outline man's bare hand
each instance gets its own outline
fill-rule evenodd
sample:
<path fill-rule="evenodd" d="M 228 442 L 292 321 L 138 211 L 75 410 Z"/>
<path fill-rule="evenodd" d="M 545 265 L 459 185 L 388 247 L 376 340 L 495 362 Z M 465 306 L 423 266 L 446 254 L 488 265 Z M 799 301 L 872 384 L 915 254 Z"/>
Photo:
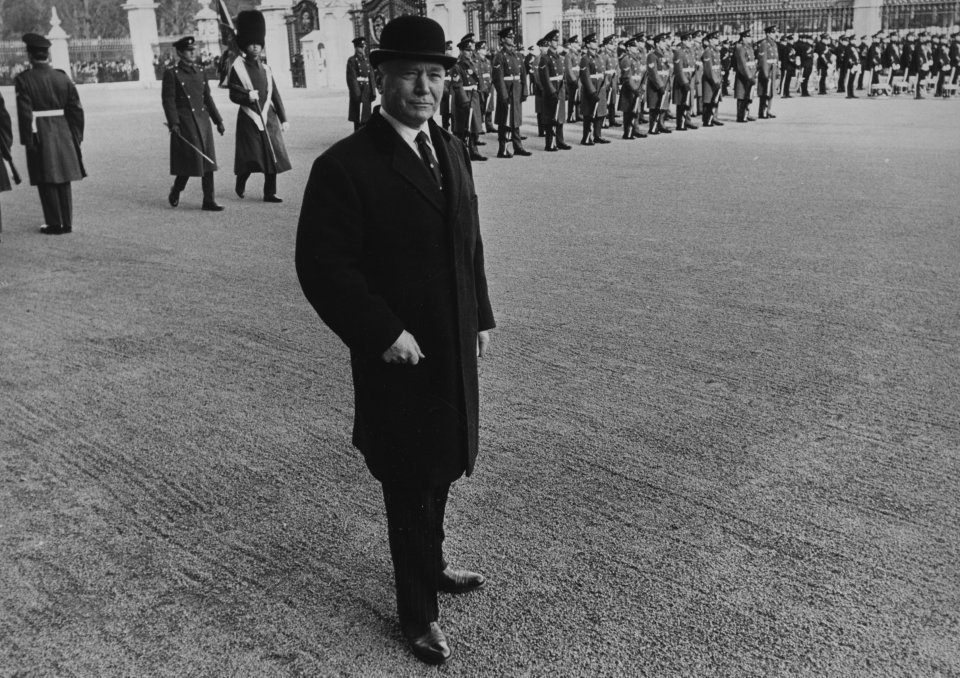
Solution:
<path fill-rule="evenodd" d="M 479 331 L 477 335 L 477 356 L 482 359 L 486 353 L 491 340 L 489 331 Z"/>
<path fill-rule="evenodd" d="M 385 362 L 397 364 L 402 364 L 417 365 L 419 361 L 425 357 L 413 335 L 403 329 L 401 334 L 388 350 L 382 354 L 382 358 Z"/>

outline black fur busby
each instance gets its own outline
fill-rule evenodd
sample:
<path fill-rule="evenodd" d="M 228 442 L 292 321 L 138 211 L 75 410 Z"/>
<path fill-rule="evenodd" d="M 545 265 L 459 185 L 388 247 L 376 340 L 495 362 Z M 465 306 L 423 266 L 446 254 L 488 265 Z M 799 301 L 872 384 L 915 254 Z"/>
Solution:
<path fill-rule="evenodd" d="M 259 11 L 255 10 L 241 11 L 237 17 L 236 25 L 237 33 L 237 43 L 240 49 L 246 49 L 247 46 L 254 44 L 265 46 L 265 37 L 266 29 L 264 15 Z"/>

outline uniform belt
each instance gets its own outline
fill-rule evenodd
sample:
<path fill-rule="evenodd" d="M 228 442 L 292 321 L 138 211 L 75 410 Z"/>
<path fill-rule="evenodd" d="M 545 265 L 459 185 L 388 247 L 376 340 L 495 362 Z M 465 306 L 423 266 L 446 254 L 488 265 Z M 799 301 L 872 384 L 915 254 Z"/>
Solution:
<path fill-rule="evenodd" d="M 31 125 L 31 129 L 32 133 L 36 134 L 38 130 L 37 131 L 36 119 L 46 117 L 61 117 L 65 115 L 64 109 L 50 109 L 48 110 L 37 110 L 33 111 L 33 117 Z"/>
<path fill-rule="evenodd" d="M 507 75 L 503 76 L 503 81 L 515 81 L 520 80 L 520 76 L 506 76 Z"/>
<path fill-rule="evenodd" d="M 466 85 L 461 88 L 465 91 L 476 91 L 477 89 L 477 85 L 473 85 L 467 86 Z"/>
<path fill-rule="evenodd" d="M 603 72 L 607 75 L 611 75 L 616 73 L 616 69 L 608 69 L 610 70 L 606 70 Z"/>
<path fill-rule="evenodd" d="M 358 82 L 368 82 L 370 78 L 366 77 L 359 76 L 356 78 Z"/>
<path fill-rule="evenodd" d="M 670 73 L 669 69 L 665 70 L 658 70 L 657 73 L 661 75 L 667 75 Z"/>
<path fill-rule="evenodd" d="M 590 74 L 590 78 L 598 79 L 602 79 L 606 76 L 602 73 L 599 73 L 595 74 Z"/>
<path fill-rule="evenodd" d="M 564 76 L 551 76 L 550 75 L 549 80 L 553 82 L 559 82 L 563 80 Z"/>
<path fill-rule="evenodd" d="M 692 73 L 694 69 L 695 68 L 689 67 L 684 67 L 686 68 L 682 68 L 682 72 L 685 73 Z"/>

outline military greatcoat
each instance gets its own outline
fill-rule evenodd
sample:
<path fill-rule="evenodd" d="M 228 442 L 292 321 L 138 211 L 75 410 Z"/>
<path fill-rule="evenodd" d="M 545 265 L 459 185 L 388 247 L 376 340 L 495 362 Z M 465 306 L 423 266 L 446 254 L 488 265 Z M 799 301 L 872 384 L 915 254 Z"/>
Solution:
<path fill-rule="evenodd" d="M 496 92 L 496 107 L 494 123 L 501 125 L 517 129 L 522 123 L 522 101 L 527 97 L 526 84 L 523 63 L 514 49 L 502 47 L 494 57 L 492 64 L 492 81 L 493 87 Z"/>
<path fill-rule="evenodd" d="M 35 63 L 33 67 L 18 74 L 14 81 L 16 96 L 20 139 L 26 150 L 26 163 L 31 185 L 46 184 L 61 184 L 79 180 L 86 176 L 80 150 L 84 129 L 84 114 L 76 87 L 65 73 L 44 63 Z"/>
<path fill-rule="evenodd" d="M 346 80 L 349 94 L 348 111 L 348 121 L 365 124 L 371 115 L 372 103 L 376 96 L 370 65 L 365 53 L 361 52 L 360 57 L 355 54 L 348 58 L 346 69 Z"/>
<path fill-rule="evenodd" d="M 653 49 L 647 54 L 646 67 L 647 65 L 646 91 L 647 105 L 652 110 L 663 109 L 664 97 L 671 67 L 671 58 L 657 49 Z"/>
<path fill-rule="evenodd" d="M 538 65 L 537 75 L 542 93 L 543 107 L 543 122 L 548 125 L 555 124 L 563 124 L 565 120 L 566 87 L 563 58 L 551 47 L 545 54 L 541 55 Z"/>
<path fill-rule="evenodd" d="M 170 134 L 170 174 L 176 176 L 199 176 L 215 170 L 216 166 L 206 160 L 187 143 L 194 145 L 212 160 L 216 160 L 212 122 L 217 125 L 222 124 L 222 118 L 213 99 L 203 70 L 181 60 L 177 65 L 166 70 L 163 76 L 161 94 L 162 103 L 167 123 L 171 127 L 178 126 L 180 135 Z"/>
<path fill-rule="evenodd" d="M 461 53 L 456 64 L 450 70 L 452 93 L 452 128 L 454 135 L 461 136 L 468 134 L 479 134 L 483 132 L 482 122 L 483 115 L 480 90 L 481 76 L 470 53 L 466 51 Z"/>
<path fill-rule="evenodd" d="M 258 60 L 243 58 L 235 61 L 228 80 L 231 101 L 240 105 L 236 133 L 235 174 L 260 173 L 275 174 L 290 170 L 291 166 L 281 131 L 281 123 L 286 121 L 285 109 L 270 70 Z M 258 90 L 258 98 L 256 103 L 250 101 L 247 92 L 252 89 Z M 244 73 L 250 80 L 245 82 Z M 266 125 L 262 124 L 261 113 Z"/>
<path fill-rule="evenodd" d="M 12 125 L 10 116 L 6 109 L 2 95 L 0 95 L 0 153 L 4 157 L 0 161 L 0 192 L 11 190 L 12 186 L 10 177 L 7 170 L 7 166 L 3 159 L 9 160 L 13 142 Z"/>
<path fill-rule="evenodd" d="M 592 55 L 588 52 L 584 52 L 581 58 L 580 69 L 581 112 L 583 116 L 592 119 L 596 117 L 605 117 L 608 112 L 608 92 L 607 77 L 605 73 L 605 58 L 599 54 Z"/>
<path fill-rule="evenodd" d="M 738 42 L 734 49 L 735 91 L 735 99 L 740 100 L 752 100 L 752 90 L 757 81 L 757 64 L 753 50 L 743 42 Z"/>

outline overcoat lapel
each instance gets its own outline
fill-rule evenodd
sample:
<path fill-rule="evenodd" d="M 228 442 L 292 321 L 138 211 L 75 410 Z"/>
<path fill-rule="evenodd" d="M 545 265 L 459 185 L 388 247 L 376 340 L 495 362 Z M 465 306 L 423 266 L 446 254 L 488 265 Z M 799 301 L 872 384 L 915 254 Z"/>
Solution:
<path fill-rule="evenodd" d="M 392 169 L 398 173 L 408 182 L 441 213 L 445 212 L 445 199 L 438 187 L 435 186 L 433 178 L 419 157 L 409 148 L 386 120 L 379 113 L 379 106 L 368 124 L 374 126 L 383 143 L 392 148 L 392 158 L 391 163 Z"/>

